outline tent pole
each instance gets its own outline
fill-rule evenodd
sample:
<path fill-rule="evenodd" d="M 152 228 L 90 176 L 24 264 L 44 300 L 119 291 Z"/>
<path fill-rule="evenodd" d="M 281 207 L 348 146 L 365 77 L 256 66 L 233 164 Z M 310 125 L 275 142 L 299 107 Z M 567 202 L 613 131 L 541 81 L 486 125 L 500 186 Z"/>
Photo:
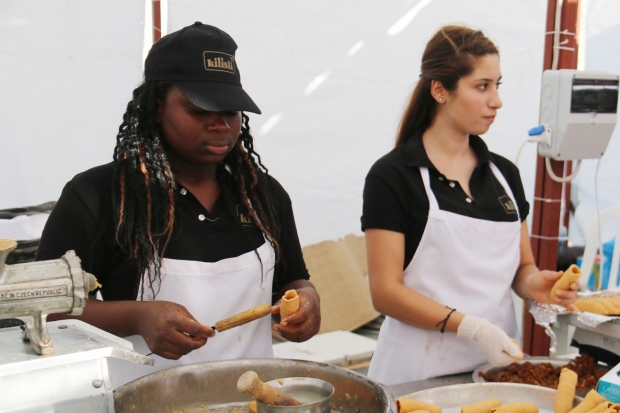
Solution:
<path fill-rule="evenodd" d="M 152 3 L 153 25 L 153 43 L 154 43 L 161 38 L 161 11 L 160 0 L 153 0 Z"/>
<path fill-rule="evenodd" d="M 562 191 L 562 184 L 552 180 L 546 172 L 544 158 L 537 155 L 536 175 L 534 200 L 532 202 L 532 226 L 531 245 L 537 265 L 541 270 L 556 270 L 558 254 L 558 240 L 560 224 Z M 561 21 L 560 30 L 573 33 L 577 33 L 580 0 L 548 0 L 545 42 L 544 70 L 551 69 L 553 60 L 555 20 L 556 8 L 561 7 Z M 525 353 L 534 356 L 549 356 L 550 339 L 545 333 L 543 328 L 535 324 L 532 315 L 525 310 L 523 328 L 523 349 Z M 563 34 L 559 37 L 563 47 L 573 48 L 573 50 L 559 49 L 557 64 L 557 69 L 577 69 L 577 55 L 578 37 L 574 35 Z M 553 172 L 558 176 L 562 176 L 564 172 L 564 162 L 551 160 Z M 572 170 L 569 163 L 566 170 Z"/>

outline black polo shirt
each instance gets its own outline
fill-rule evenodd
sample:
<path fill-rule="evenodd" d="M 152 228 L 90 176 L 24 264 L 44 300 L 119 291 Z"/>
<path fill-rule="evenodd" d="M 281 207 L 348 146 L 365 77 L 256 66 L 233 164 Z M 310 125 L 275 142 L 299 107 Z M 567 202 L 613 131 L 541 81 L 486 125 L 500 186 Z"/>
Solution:
<path fill-rule="evenodd" d="M 374 163 L 367 175 L 363 195 L 363 214 L 361 218 L 362 230 L 370 228 L 384 229 L 405 234 L 405 256 L 404 269 L 408 266 L 419 244 L 428 219 L 429 202 L 422 179 L 419 167 L 427 167 L 429 171 L 431 189 L 437 199 L 439 209 L 474 218 L 499 222 L 507 222 L 516 221 L 519 217 L 523 222 L 529 214 L 529 204 L 526 200 L 518 168 L 506 158 L 491 152 L 479 136 L 471 135 L 469 141 L 478 161 L 469 182 L 469 188 L 473 198 L 468 196 L 457 181 L 452 181 L 436 169 L 428 157 L 422 142 L 421 131 Z M 491 170 L 489 162 L 497 166 L 508 183 L 516 201 L 519 213 L 517 214 L 504 189 Z"/>
<path fill-rule="evenodd" d="M 104 300 L 132 300 L 136 298 L 139 274 L 134 263 L 120 248 L 115 240 L 115 228 L 111 198 L 112 188 L 113 164 L 109 163 L 89 170 L 75 176 L 65 187 L 45 226 L 36 256 L 37 260 L 58 259 L 69 250 L 75 250 L 84 270 L 95 275 L 102 286 L 101 293 Z M 165 258 L 190 261 L 213 262 L 236 257 L 255 250 L 266 242 L 259 228 L 252 224 L 238 194 L 225 188 L 210 212 L 183 186 L 177 185 L 175 197 L 175 220 L 173 234 L 164 255 Z M 298 238 L 290 199 L 287 193 L 275 179 L 267 176 L 273 192 L 281 233 L 278 240 L 280 248 L 280 259 L 275 269 L 273 288 L 274 293 L 290 282 L 299 279 L 309 279 Z M 218 177 L 224 181 L 232 179 L 222 166 L 218 171 Z M 261 282 L 261 274 L 257 273 L 257 283 Z M 224 182 L 224 188 L 230 186 Z"/>

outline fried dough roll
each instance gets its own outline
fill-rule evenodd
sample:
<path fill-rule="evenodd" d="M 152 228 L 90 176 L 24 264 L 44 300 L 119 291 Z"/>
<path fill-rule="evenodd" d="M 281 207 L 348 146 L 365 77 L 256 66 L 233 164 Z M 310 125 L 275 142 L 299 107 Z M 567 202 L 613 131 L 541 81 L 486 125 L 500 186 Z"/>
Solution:
<path fill-rule="evenodd" d="M 557 390 L 554 403 L 554 413 L 567 413 L 571 411 L 573 407 L 573 403 L 575 395 L 575 391 L 577 382 L 577 373 L 567 368 L 562 368 L 560 375 Z"/>
<path fill-rule="evenodd" d="M 597 298 L 592 300 L 595 300 L 593 301 L 600 304 L 604 307 L 606 312 L 607 312 L 607 315 L 615 315 L 617 311 L 615 306 L 609 298 Z"/>
<path fill-rule="evenodd" d="M 582 274 L 581 270 L 576 265 L 572 264 L 562 275 L 555 283 L 550 293 L 550 297 L 551 303 L 555 303 L 556 293 L 557 289 L 564 290 L 569 288 L 570 284 L 579 280 Z"/>
<path fill-rule="evenodd" d="M 600 413 L 604 412 L 609 409 L 612 405 L 612 403 L 605 400 L 606 401 L 602 402 L 592 409 L 587 412 L 588 413 Z"/>
<path fill-rule="evenodd" d="M 282 298 L 280 305 L 280 312 L 281 320 L 285 318 L 299 310 L 299 297 L 296 290 L 292 289 L 287 291 Z"/>
<path fill-rule="evenodd" d="M 515 402 L 500 406 L 491 410 L 492 413 L 538 413 L 539 409 L 537 405 L 533 403 L 527 402 Z"/>
<path fill-rule="evenodd" d="M 496 408 L 502 405 L 502 401 L 499 399 L 486 399 L 481 401 L 461 406 L 461 413 L 491 413 L 492 409 Z"/>
<path fill-rule="evenodd" d="M 603 315 L 607 315 L 607 311 L 603 305 L 597 302 L 592 299 L 577 299 L 574 304 L 577 309 L 582 312 L 588 312 Z"/>
<path fill-rule="evenodd" d="M 397 408 L 397 413 L 410 413 L 419 410 L 425 410 L 431 413 L 442 413 L 442 408 L 436 405 L 408 398 L 401 398 L 396 398 Z"/>
<path fill-rule="evenodd" d="M 248 410 L 252 413 L 258 413 L 257 406 L 257 402 L 254 400 L 255 401 L 251 401 L 247 406 Z"/>
<path fill-rule="evenodd" d="M 594 409 L 601 404 L 608 401 L 603 397 L 594 389 L 592 389 L 587 393 L 582 402 L 578 404 L 575 408 L 574 408 L 568 413 L 587 413 Z"/>

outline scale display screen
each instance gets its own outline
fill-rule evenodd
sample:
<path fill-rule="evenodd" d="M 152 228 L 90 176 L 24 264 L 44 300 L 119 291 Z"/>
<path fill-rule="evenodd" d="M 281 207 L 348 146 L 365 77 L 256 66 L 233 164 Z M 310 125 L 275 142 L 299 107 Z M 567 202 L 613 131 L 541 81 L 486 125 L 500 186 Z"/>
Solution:
<path fill-rule="evenodd" d="M 585 79 L 573 79 L 571 105 L 571 113 L 588 113 L 592 112 L 601 113 L 617 113 L 619 89 L 619 80 Z"/>

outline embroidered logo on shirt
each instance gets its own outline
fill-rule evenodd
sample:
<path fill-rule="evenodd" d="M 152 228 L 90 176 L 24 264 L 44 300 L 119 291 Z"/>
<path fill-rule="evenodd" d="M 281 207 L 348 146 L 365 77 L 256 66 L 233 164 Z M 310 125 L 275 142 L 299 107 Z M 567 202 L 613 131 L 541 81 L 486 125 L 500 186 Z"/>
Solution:
<path fill-rule="evenodd" d="M 239 218 L 239 222 L 244 225 L 253 225 L 253 223 L 250 217 L 246 212 L 244 208 L 240 205 L 236 205 L 236 209 L 238 218 Z"/>
<path fill-rule="evenodd" d="M 508 195 L 504 195 L 498 198 L 498 199 L 504 208 L 507 214 L 517 214 L 517 210 L 515 205 L 512 200 Z"/>

